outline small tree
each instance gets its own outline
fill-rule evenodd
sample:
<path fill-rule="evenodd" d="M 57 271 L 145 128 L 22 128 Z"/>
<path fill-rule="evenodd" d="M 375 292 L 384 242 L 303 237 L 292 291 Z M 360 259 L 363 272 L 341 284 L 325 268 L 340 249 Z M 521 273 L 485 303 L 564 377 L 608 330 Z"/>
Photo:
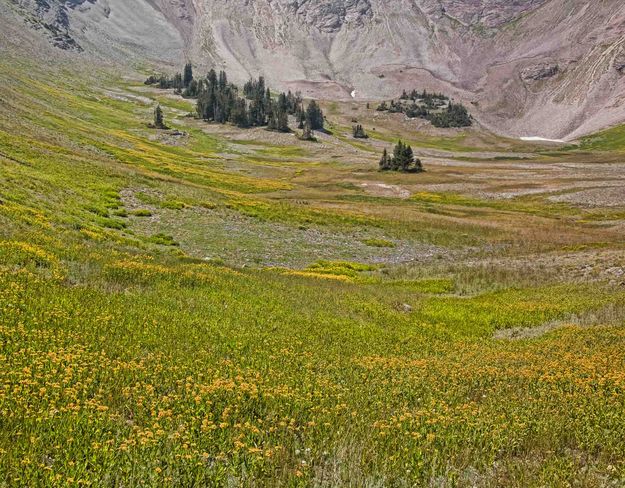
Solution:
<path fill-rule="evenodd" d="M 395 172 L 403 168 L 405 164 L 404 160 L 405 154 L 404 144 L 400 139 L 393 149 L 392 168 Z"/>
<path fill-rule="evenodd" d="M 387 171 L 391 169 L 391 163 L 392 163 L 391 159 L 388 154 L 386 147 L 383 152 L 383 154 L 379 162 L 379 167 L 380 171 Z"/>
<path fill-rule="evenodd" d="M 155 109 L 154 112 L 154 127 L 158 129 L 165 129 L 167 128 L 164 123 L 164 119 L 162 110 L 160 106 L 160 104 L 158 104 Z"/>
<path fill-rule="evenodd" d="M 267 130 L 272 131 L 276 131 L 277 129 L 277 120 L 275 111 L 273 111 L 269 113 L 267 125 Z"/>
<path fill-rule="evenodd" d="M 301 140 L 312 141 L 316 141 L 316 139 L 313 134 L 308 118 L 307 117 L 303 124 L 303 131 L 301 136 L 300 137 Z"/>
<path fill-rule="evenodd" d="M 416 157 L 414 167 L 412 170 L 412 171 L 417 172 L 422 172 L 424 171 L 421 160 L 417 158 Z"/>
<path fill-rule="evenodd" d="M 410 171 L 415 161 L 414 154 L 412 148 L 408 145 L 404 143 L 403 148 L 402 163 L 399 169 L 403 172 L 407 172 Z"/>
<path fill-rule="evenodd" d="M 324 126 L 324 118 L 323 113 L 321 109 L 315 100 L 312 100 L 309 104 L 306 111 L 306 117 L 309 123 L 312 130 L 323 130 Z"/>
<path fill-rule="evenodd" d="M 359 124 L 353 127 L 353 136 L 354 138 L 367 139 L 368 137 L 362 125 Z"/>
<path fill-rule="evenodd" d="M 286 111 L 279 106 L 276 110 L 276 129 L 281 132 L 290 132 L 290 129 L 288 125 L 288 115 Z"/>
<path fill-rule="evenodd" d="M 298 123 L 298 129 L 304 129 L 305 122 L 306 118 L 306 115 L 302 105 L 298 105 L 295 116 Z"/>

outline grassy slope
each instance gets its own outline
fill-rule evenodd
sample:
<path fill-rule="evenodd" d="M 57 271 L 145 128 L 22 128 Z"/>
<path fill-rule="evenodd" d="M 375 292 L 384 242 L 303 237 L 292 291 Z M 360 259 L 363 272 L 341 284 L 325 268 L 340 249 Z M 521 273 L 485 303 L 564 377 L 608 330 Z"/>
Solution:
<path fill-rule="evenodd" d="M 536 249 L 555 248 L 545 229 L 557 228 L 573 245 L 594 240 L 594 231 L 569 220 L 568 209 L 558 206 L 539 210 L 534 203 L 492 205 L 452 196 L 419 195 L 408 202 L 370 198 L 345 200 L 346 191 L 320 182 L 353 172 L 353 166 L 319 162 L 293 164 L 289 159 L 303 155 L 292 148 L 268 146 L 237 161 L 250 171 L 237 171 L 222 154 L 238 151 L 226 141 L 191 127 L 188 145 L 169 146 L 153 140 L 145 125 L 152 107 L 137 100 L 114 100 L 104 92 L 125 85 L 115 80 L 83 82 L 7 62 L 0 70 L 0 109 L 9 115 L 0 119 L 0 481 L 14 486 L 61 485 L 244 485 L 393 486 L 438 484 L 479 485 L 599 485 L 623 479 L 625 358 L 624 330 L 607 326 L 621 321 L 625 295 L 598 284 L 561 283 L 542 276 L 511 282 L 486 269 L 486 277 L 428 264 L 415 279 L 395 270 L 388 274 L 351 263 L 321 263 L 306 269 L 239 269 L 191 258 L 153 225 L 139 225 L 152 212 L 184 219 L 188 209 L 225 209 L 294 229 L 312 225 L 333 234 L 348 230 L 377 238 L 374 228 L 392 239 L 459 247 L 469 245 L 520 245 L 528 226 L 542 237 Z M 595 314 L 606 326 L 589 329 L 567 327 L 536 340 L 513 342 L 492 340 L 495 329 L 533 326 Z M 133 216 L 123 200 L 126 189 L 143 189 L 146 216 Z M 169 118 L 185 106 L 161 96 Z M 320 192 L 305 205 L 296 203 L 313 188 Z"/>

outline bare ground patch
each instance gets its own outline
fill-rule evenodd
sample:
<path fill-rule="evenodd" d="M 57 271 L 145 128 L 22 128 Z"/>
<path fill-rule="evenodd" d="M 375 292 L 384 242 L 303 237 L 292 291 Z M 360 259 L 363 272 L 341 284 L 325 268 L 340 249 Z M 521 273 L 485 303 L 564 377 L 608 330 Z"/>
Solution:
<path fill-rule="evenodd" d="M 618 207 L 625 206 L 625 185 L 608 188 L 597 188 L 591 189 L 549 197 L 549 200 L 556 202 L 561 202 L 590 207 Z"/>
<path fill-rule="evenodd" d="M 374 196 L 389 197 L 393 197 L 397 198 L 406 199 L 411 196 L 411 192 L 401 186 L 381 183 L 368 182 L 366 183 L 361 183 L 360 185 L 365 191 L 367 193 Z"/>

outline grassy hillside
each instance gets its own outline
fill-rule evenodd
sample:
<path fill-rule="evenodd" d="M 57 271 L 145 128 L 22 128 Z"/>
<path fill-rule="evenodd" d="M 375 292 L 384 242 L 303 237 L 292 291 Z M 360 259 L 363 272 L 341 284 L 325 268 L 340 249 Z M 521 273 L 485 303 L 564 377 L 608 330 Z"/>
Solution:
<path fill-rule="evenodd" d="M 620 485 L 625 479 L 625 354 L 623 266 L 622 205 L 585 205 L 553 199 L 611 181 L 614 161 L 591 153 L 585 160 L 477 133 L 420 135 L 398 120 L 377 121 L 381 135 L 357 146 L 348 137 L 352 105 L 335 107 L 329 121 L 336 133 L 315 144 L 263 131 L 207 126 L 185 115 L 194 108 L 187 102 L 105 71 L 82 75 L 0 57 L 0 412 L 0 486 L 593 486 Z M 428 171 L 421 175 L 382 175 L 375 171 L 380 148 L 399 135 L 414 142 Z M 183 135 L 146 128 L 156 99 L 163 105 L 168 123 Z M 473 160 L 447 150 L 467 151 L 468 144 Z"/>

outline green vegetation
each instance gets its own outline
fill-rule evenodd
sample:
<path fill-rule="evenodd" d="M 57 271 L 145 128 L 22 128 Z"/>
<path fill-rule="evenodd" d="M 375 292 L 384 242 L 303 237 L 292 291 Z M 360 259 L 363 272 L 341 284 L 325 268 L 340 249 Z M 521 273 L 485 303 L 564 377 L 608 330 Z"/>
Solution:
<path fill-rule="evenodd" d="M 379 162 L 379 170 L 384 171 L 418 172 L 424 171 L 420 160 L 415 158 L 411 145 L 404 144 L 400 139 L 394 148 L 392 157 L 388 155 L 387 149 L 384 149 L 383 154 Z"/>
<path fill-rule="evenodd" d="M 353 137 L 357 139 L 366 139 L 369 137 L 368 136 L 364 129 L 362 125 L 359 124 L 353 127 Z"/>
<path fill-rule="evenodd" d="M 328 134 L 316 145 L 261 131 L 257 141 L 235 127 L 208 126 L 193 118 L 173 117 L 181 102 L 162 97 L 157 87 L 129 86 L 105 73 L 70 76 L 26 63 L 22 58 L 0 60 L 0 160 L 0 486 L 621 486 L 625 478 L 625 371 L 624 290 L 609 269 L 621 267 L 622 235 L 610 226 L 620 208 L 579 209 L 541 196 L 487 199 L 458 193 L 458 183 L 492 180 L 502 193 L 512 179 L 555 182 L 550 164 L 518 168 L 506 161 L 431 165 L 414 186 L 401 186 L 406 178 L 393 172 L 376 172 L 376 157 Z M 145 126 L 157 98 L 169 124 L 188 135 L 175 141 Z M 566 182 L 590 182 L 568 163 Z M 400 143 L 393 157 L 415 156 L 409 144 Z M 181 87 L 199 82 L 181 74 Z M 460 144 L 454 137 L 436 146 Z"/>
<path fill-rule="evenodd" d="M 259 127 L 266 126 L 270 131 L 290 132 L 288 115 L 295 116 L 301 130 L 308 126 L 310 130 L 324 130 L 324 118 L 322 110 L 314 100 L 309 102 L 308 107 L 304 109 L 301 93 L 281 93 L 275 101 L 262 76 L 257 79 L 251 79 L 245 83 L 242 91 L 244 96 L 239 95 L 240 90 L 238 86 L 228 81 L 227 73 L 223 70 L 218 73 L 212 68 L 204 79 L 194 79 L 192 65 L 186 64 L 183 75 L 179 73 L 170 78 L 165 75 L 158 76 L 152 75 L 144 82 L 149 86 L 157 86 L 161 89 L 175 89 L 175 92 L 186 98 L 197 98 L 196 111 L 202 120 L 223 124 L 230 123 L 240 128 Z M 161 113 L 159 121 L 155 112 L 155 128 L 164 128 Z M 302 140 L 312 140 L 312 136 L 305 131 Z"/>
<path fill-rule="evenodd" d="M 371 239 L 367 239 L 363 241 L 366 245 L 373 247 L 382 247 L 392 248 L 396 246 L 393 242 L 383 239 L 377 239 L 373 238 Z"/>
<path fill-rule="evenodd" d="M 580 142 L 579 149 L 586 151 L 621 151 L 625 149 L 625 125 L 620 125 L 582 138 Z"/>
<path fill-rule="evenodd" d="M 154 112 L 154 120 L 153 127 L 157 129 L 167 129 L 167 127 L 164 122 L 163 113 L 159 103 L 156 105 Z"/>
<path fill-rule="evenodd" d="M 440 112 L 432 114 L 430 118 L 431 123 L 436 127 L 442 128 L 465 127 L 472 125 L 472 120 L 466 108 L 460 104 L 449 103 L 447 107 Z"/>
<path fill-rule="evenodd" d="M 149 242 L 166 246 L 178 246 L 179 244 L 175 241 L 173 237 L 162 233 L 159 233 L 152 236 L 148 239 L 148 243 Z"/>
<path fill-rule="evenodd" d="M 417 90 L 413 90 L 410 94 L 404 91 L 398 102 L 392 99 L 389 105 L 384 101 L 375 109 L 380 112 L 399 113 L 403 113 L 410 118 L 422 118 L 430 121 L 435 127 L 444 128 L 453 128 L 468 127 L 472 125 L 472 119 L 465 106 L 458 103 L 454 103 L 446 96 L 442 94 L 423 92 L 419 93 Z"/>

